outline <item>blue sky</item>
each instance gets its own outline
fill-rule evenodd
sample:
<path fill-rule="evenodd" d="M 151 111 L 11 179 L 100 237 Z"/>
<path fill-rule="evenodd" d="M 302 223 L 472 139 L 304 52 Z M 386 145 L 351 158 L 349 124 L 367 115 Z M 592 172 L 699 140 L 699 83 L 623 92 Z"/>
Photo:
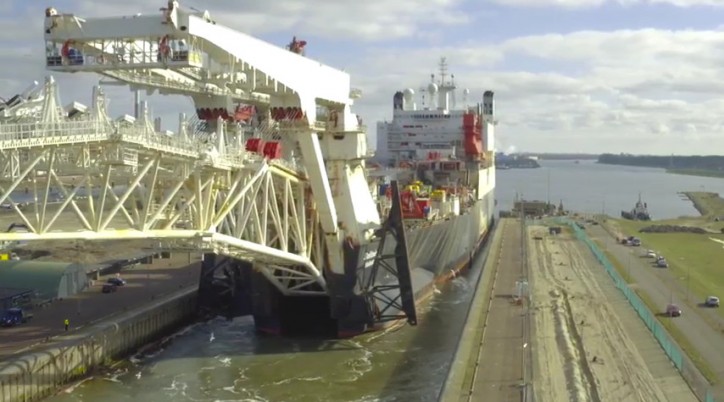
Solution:
<path fill-rule="evenodd" d="M 293 34 L 309 41 L 307 55 L 351 73 L 353 86 L 363 89 L 364 96 L 354 107 L 367 123 L 391 117 L 391 98 L 395 90 L 425 84 L 439 57 L 446 55 L 461 87 L 470 88 L 472 96 L 479 97 L 486 88 L 496 91 L 498 116 L 498 143 L 500 150 L 669 153 L 717 153 L 724 148 L 724 98 L 724 21 L 724 0 L 399 0 L 393 3 L 388 0 L 341 0 L 246 2 L 234 0 L 180 2 L 182 6 L 207 8 L 218 22 L 284 46 Z M 90 17 L 156 12 L 166 1 L 129 0 L 111 3 L 85 0 L 69 0 L 39 3 L 14 0 L 0 4 L 0 22 L 5 28 L 0 34 L 0 45 L 12 55 L 0 77 L 1 96 L 5 97 L 46 75 L 42 63 L 42 23 L 44 6 L 53 5 L 60 11 Z M 64 103 L 76 100 L 87 103 L 97 76 L 56 74 Z M 189 99 L 155 96 L 148 98 L 154 113 L 173 123 L 176 113 L 193 109 Z M 112 98 L 111 114 L 130 113 L 131 92 L 120 87 L 107 90 Z M 369 124 L 371 145 L 375 139 L 374 124 Z"/>

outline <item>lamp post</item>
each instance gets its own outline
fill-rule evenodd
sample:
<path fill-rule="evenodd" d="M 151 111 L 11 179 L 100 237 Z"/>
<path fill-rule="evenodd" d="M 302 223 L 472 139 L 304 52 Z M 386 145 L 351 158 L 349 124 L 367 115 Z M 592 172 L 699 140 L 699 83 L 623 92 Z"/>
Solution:
<path fill-rule="evenodd" d="M 630 250 L 628 254 L 627 265 L 627 279 L 629 283 L 633 282 L 631 278 L 630 272 L 631 262 L 631 252 Z"/>
<path fill-rule="evenodd" d="M 686 263 L 686 299 L 687 303 L 689 301 L 690 293 L 690 265 Z M 685 263 L 685 258 L 681 256 L 680 260 Z"/>
<path fill-rule="evenodd" d="M 546 208 L 548 208 L 550 204 L 550 167 L 549 167 L 545 170 L 547 170 L 547 201 Z"/>
<path fill-rule="evenodd" d="M 687 290 L 686 297 L 687 301 L 689 301 L 690 283 L 690 265 L 687 265 Z"/>

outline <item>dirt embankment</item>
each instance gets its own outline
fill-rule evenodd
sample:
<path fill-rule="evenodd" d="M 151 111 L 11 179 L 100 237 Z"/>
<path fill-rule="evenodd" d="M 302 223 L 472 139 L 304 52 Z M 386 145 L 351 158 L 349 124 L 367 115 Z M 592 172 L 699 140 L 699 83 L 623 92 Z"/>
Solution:
<path fill-rule="evenodd" d="M 539 236 L 543 239 L 532 241 L 530 251 L 533 297 L 535 313 L 535 331 L 537 343 L 537 374 L 535 381 L 536 399 L 549 401 L 668 401 L 667 396 L 649 370 L 643 358 L 621 320 L 617 316 L 617 308 L 609 301 L 609 297 L 596 280 L 599 275 L 591 270 L 603 268 L 591 264 L 580 244 L 569 235 L 546 236 L 547 230 L 542 227 L 531 227 L 530 239 Z"/>

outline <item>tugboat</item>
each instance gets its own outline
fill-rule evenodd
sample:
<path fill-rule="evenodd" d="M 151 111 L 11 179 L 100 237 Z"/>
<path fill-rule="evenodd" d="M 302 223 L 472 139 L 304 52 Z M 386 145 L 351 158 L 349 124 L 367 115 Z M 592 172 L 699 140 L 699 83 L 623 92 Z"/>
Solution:
<path fill-rule="evenodd" d="M 647 203 L 642 202 L 640 193 L 639 198 L 635 205 L 634 209 L 630 211 L 622 211 L 621 214 L 622 218 L 632 220 L 648 221 L 652 219 L 647 209 Z"/>

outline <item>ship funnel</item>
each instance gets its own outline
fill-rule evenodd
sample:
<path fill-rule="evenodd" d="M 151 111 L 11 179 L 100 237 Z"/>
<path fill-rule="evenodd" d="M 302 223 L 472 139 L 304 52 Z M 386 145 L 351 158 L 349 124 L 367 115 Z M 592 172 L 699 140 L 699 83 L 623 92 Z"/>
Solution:
<path fill-rule="evenodd" d="M 494 116 L 494 92 L 489 90 L 484 92 L 483 97 L 483 115 L 486 116 Z"/>
<path fill-rule="evenodd" d="M 394 94 L 393 99 L 393 110 L 397 111 L 398 110 L 404 110 L 404 104 L 405 102 L 403 92 L 399 91 L 398 91 Z"/>

